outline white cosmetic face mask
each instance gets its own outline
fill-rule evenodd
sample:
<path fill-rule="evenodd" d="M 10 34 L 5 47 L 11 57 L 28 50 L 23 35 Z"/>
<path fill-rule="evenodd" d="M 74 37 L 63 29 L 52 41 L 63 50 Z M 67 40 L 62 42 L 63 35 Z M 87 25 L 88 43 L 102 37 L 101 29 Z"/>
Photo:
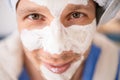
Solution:
<path fill-rule="evenodd" d="M 77 70 L 84 59 L 84 56 L 82 56 L 81 59 L 80 59 L 77 61 L 71 64 L 70 68 L 68 70 L 61 74 L 56 74 L 50 71 L 43 65 L 40 66 L 40 70 L 42 73 L 42 74 L 45 78 L 45 80 L 71 80 L 71 79 L 76 71 Z M 54 72 L 57 72 L 57 69 L 54 69 Z"/>
<path fill-rule="evenodd" d="M 83 54 L 89 47 L 93 38 L 93 36 L 96 30 L 96 20 L 92 20 L 94 21 L 90 24 L 82 26 L 83 25 L 74 25 L 67 27 L 67 28 L 62 25 L 59 21 L 59 20 L 54 19 L 51 23 L 51 25 L 49 26 L 47 26 L 42 29 L 36 29 L 30 30 L 30 31 L 26 29 L 24 30 L 22 30 L 21 35 L 21 39 L 24 46 L 26 48 L 30 51 L 32 51 L 37 49 L 41 49 L 41 48 L 45 51 L 49 52 L 51 54 L 60 54 L 64 51 L 68 51 L 72 50 L 75 53 L 79 54 Z"/>
<path fill-rule="evenodd" d="M 30 51 L 32 51 L 36 49 L 40 49 L 40 48 L 44 49 L 44 51 L 50 52 L 52 54 L 59 54 L 64 51 L 69 51 L 71 50 L 76 53 L 84 53 L 86 49 L 91 42 L 92 36 L 94 34 L 96 23 L 95 19 L 91 24 L 84 26 L 77 25 L 73 25 L 68 28 L 65 28 L 60 22 L 60 18 L 61 14 L 65 7 L 66 6 L 69 4 L 77 4 L 86 5 L 88 4 L 88 0 L 60 0 L 59 4 L 54 4 L 59 2 L 56 0 L 29 0 L 31 1 L 42 6 L 46 6 L 50 11 L 53 16 L 55 16 L 54 20 L 51 22 L 50 26 L 46 26 L 46 27 L 40 30 L 39 29 L 35 29 L 30 31 L 26 29 L 21 32 L 21 39 L 25 48 L 26 48 Z M 55 7 L 56 5 L 57 7 L 57 8 Z M 60 11 L 62 12 L 59 12 Z"/>
<path fill-rule="evenodd" d="M 37 29 L 29 30 L 25 29 L 21 31 L 21 40 L 23 44 L 24 47 L 31 51 L 38 49 L 43 49 L 43 50 L 48 52 L 51 54 L 60 54 L 64 51 L 68 51 L 72 50 L 74 53 L 81 54 L 82 58 L 79 60 L 71 64 L 70 68 L 61 74 L 56 74 L 48 70 L 45 66 L 41 64 L 40 66 L 40 70 L 45 78 L 48 80 L 70 80 L 80 65 L 84 58 L 83 54 L 84 54 L 86 50 L 90 47 L 94 34 L 96 30 L 96 22 L 95 18 L 92 22 L 92 23 L 85 25 L 74 25 L 67 27 L 66 27 L 60 22 L 60 18 L 61 14 L 65 7 L 66 6 L 69 4 L 79 4 L 86 5 L 88 4 L 88 0 L 60 0 L 60 2 L 57 0 L 29 0 L 36 3 L 42 6 L 44 6 L 48 8 L 53 16 L 55 17 L 49 26 L 46 26 L 42 29 Z M 56 69 L 52 71 L 55 71 L 56 73 L 57 69 Z M 60 3 L 58 4 L 54 4 L 56 3 Z M 54 1 L 55 3 L 53 3 Z M 56 6 L 58 7 L 55 7 Z"/>
<path fill-rule="evenodd" d="M 40 66 L 40 70 L 42 74 L 46 79 L 47 80 L 70 80 L 80 65 L 84 59 L 84 57 L 83 55 L 87 49 L 88 49 L 91 44 L 92 40 L 96 30 L 96 20 L 92 20 L 94 21 L 90 24 L 82 26 L 80 25 L 73 25 L 67 28 L 66 28 L 61 24 L 57 21 L 59 20 L 54 20 L 51 24 L 50 26 L 47 26 L 41 30 L 35 29 L 30 31 L 26 29 L 21 32 L 21 39 L 23 44 L 28 50 L 33 51 L 33 50 L 42 48 L 43 49 L 46 51 L 50 52 L 50 54 L 60 54 L 64 51 L 68 51 L 71 50 L 75 53 L 81 54 L 82 58 L 75 62 L 71 64 L 70 68 L 61 74 L 56 74 L 48 70 L 45 66 L 41 64 Z M 57 72 L 57 69 L 52 70 L 55 72 Z"/>

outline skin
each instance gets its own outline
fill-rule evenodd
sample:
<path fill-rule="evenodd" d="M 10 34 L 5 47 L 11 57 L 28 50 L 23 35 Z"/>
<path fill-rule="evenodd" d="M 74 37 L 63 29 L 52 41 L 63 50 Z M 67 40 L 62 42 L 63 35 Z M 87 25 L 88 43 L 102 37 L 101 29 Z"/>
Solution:
<path fill-rule="evenodd" d="M 17 9 L 16 13 L 17 15 L 18 29 L 20 33 L 23 29 L 33 30 L 31 29 L 41 29 L 50 24 L 51 22 L 54 18 L 50 12 L 46 7 L 41 6 L 29 1 L 30 0 L 20 0 L 17 6 Z M 24 48 L 25 56 L 25 64 L 28 70 L 28 72 L 31 78 L 31 80 L 44 80 L 41 74 L 38 70 L 39 70 L 39 67 L 43 61 L 48 62 L 52 64 L 53 64 L 57 65 L 66 63 L 72 61 L 74 62 L 75 61 L 79 58 L 80 58 L 80 55 L 73 55 L 73 52 L 69 51 L 66 51 L 64 52 L 60 55 L 52 55 L 48 53 L 47 53 L 41 49 L 32 51 L 29 51 L 23 47 Z M 67 5 L 63 11 L 61 17 L 60 15 L 60 20 L 62 24 L 66 27 L 68 27 L 72 25 L 86 25 L 91 23 L 95 18 L 95 13 L 96 15 L 95 9 L 95 5 L 93 1 L 91 0 L 90 0 L 87 6 L 81 5 L 75 5 L 71 4 Z M 84 61 L 77 71 L 73 77 L 72 80 L 78 80 L 81 76 L 77 74 L 82 74 L 82 71 L 84 67 Z M 87 56 L 89 53 L 89 49 L 84 53 L 85 58 L 87 58 Z M 59 73 L 58 73 L 56 74 L 61 74 Z M 75 15 L 77 16 L 74 16 Z"/>

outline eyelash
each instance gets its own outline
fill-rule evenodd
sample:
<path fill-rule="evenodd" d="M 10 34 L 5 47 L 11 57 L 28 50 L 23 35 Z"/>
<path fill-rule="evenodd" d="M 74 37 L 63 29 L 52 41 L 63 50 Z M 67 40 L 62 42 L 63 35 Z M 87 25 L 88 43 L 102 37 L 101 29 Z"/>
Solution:
<path fill-rule="evenodd" d="M 67 15 L 67 20 L 69 21 L 74 20 L 78 20 L 82 18 L 82 17 L 86 17 L 87 15 L 86 14 L 81 12 L 75 11 L 76 12 L 72 12 Z M 27 14 L 26 18 L 32 21 L 37 21 L 35 22 L 40 21 L 38 22 L 42 21 L 45 21 L 46 17 L 44 15 L 37 13 L 32 13 L 28 15 Z"/>
<path fill-rule="evenodd" d="M 33 14 L 29 14 L 26 18 L 28 19 L 37 21 L 38 20 L 44 21 L 45 20 L 45 16 L 44 16 L 41 14 L 35 13 L 31 13 Z"/>

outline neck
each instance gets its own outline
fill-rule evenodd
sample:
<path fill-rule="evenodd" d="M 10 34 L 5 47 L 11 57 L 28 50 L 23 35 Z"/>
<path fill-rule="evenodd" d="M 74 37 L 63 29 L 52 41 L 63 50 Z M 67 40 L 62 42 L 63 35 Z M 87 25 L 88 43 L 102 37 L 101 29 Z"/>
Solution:
<path fill-rule="evenodd" d="M 73 76 L 71 80 L 81 80 L 83 71 L 84 66 L 84 62 L 82 62 L 82 63 L 79 67 L 75 74 Z"/>

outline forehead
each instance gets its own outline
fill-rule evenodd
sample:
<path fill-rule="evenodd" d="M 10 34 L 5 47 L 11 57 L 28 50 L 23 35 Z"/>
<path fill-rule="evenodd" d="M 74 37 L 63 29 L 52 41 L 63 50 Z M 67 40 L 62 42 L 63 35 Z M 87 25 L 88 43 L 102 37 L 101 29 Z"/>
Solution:
<path fill-rule="evenodd" d="M 47 7 L 54 16 L 57 16 L 61 14 L 61 13 L 68 4 L 81 5 L 87 5 L 88 4 L 88 0 L 28 0 L 35 3 L 41 6 Z"/>
<path fill-rule="evenodd" d="M 17 6 L 17 14 L 21 15 L 26 14 L 31 12 L 33 13 L 37 12 L 35 13 L 40 12 L 41 14 L 41 11 L 44 15 L 46 12 L 50 12 L 52 15 L 52 16 L 56 17 L 54 16 L 58 17 L 62 15 L 61 14 L 62 12 L 67 13 L 65 12 L 70 12 L 80 9 L 78 10 L 83 10 L 87 13 L 91 13 L 94 12 L 95 5 L 93 1 L 94 0 L 88 0 L 90 1 L 86 0 L 20 0 L 18 5 Z"/>
<path fill-rule="evenodd" d="M 87 4 L 89 0 L 28 0 L 31 1 L 43 6 L 51 6 L 55 4 L 58 5 L 63 5 L 61 6 L 68 4 L 80 4 L 87 5 Z"/>

